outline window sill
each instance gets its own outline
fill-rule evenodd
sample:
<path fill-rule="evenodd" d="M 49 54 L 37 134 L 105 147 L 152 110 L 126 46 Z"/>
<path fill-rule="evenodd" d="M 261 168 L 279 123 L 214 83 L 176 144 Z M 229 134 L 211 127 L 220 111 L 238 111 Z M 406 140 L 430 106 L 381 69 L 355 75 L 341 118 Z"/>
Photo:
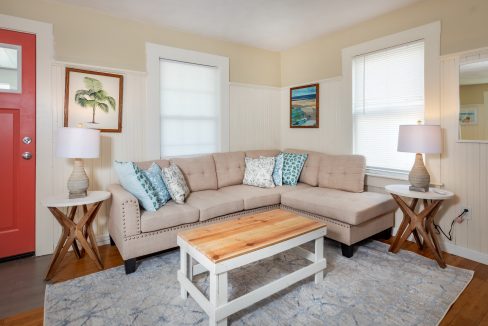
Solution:
<path fill-rule="evenodd" d="M 408 183 L 408 176 L 409 172 L 405 171 L 400 171 L 374 170 L 366 169 L 366 173 L 365 173 L 367 177 L 386 179 L 392 180 L 407 181 Z M 443 184 L 435 183 L 431 183 L 431 186 L 438 187 L 443 187 Z M 373 186 L 377 186 L 375 182 L 367 182 L 368 185 Z"/>
<path fill-rule="evenodd" d="M 398 171 L 379 170 L 377 169 L 372 170 L 370 169 L 366 169 L 366 173 L 365 174 L 370 177 L 376 177 L 389 179 L 396 180 L 408 181 L 408 172 Z"/>

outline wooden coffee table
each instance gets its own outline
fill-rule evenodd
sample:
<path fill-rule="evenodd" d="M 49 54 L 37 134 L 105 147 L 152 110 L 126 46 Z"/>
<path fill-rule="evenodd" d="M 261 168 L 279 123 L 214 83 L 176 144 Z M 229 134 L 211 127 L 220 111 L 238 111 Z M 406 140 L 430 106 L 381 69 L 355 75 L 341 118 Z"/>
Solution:
<path fill-rule="evenodd" d="M 326 260 L 323 253 L 324 245 L 324 239 L 327 229 L 324 223 L 281 210 L 274 210 L 220 223 L 197 228 L 180 233 L 177 238 L 177 242 L 180 247 L 181 261 L 181 266 L 178 272 L 178 280 L 181 286 L 181 296 L 186 300 L 188 292 L 208 315 L 211 325 L 227 325 L 227 317 L 249 306 L 274 294 L 303 279 L 315 274 L 315 284 L 323 281 L 323 271 L 326 267 Z M 292 250 L 301 256 L 311 261 L 311 264 L 235 299 L 229 302 L 227 298 L 228 284 L 227 272 L 229 271 L 283 252 L 288 250 Z M 210 292 L 209 299 L 192 283 L 193 276 L 209 271 Z M 311 241 L 315 241 L 315 252 L 313 253 L 300 246 Z M 194 259 L 198 264 L 193 264 Z"/>

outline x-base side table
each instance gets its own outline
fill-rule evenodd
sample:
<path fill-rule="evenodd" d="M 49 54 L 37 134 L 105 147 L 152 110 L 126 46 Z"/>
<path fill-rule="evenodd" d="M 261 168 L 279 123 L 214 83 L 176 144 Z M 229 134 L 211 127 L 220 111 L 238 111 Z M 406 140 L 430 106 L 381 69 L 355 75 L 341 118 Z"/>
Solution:
<path fill-rule="evenodd" d="M 94 220 L 103 202 L 110 198 L 111 194 L 106 191 L 89 191 L 86 197 L 82 198 L 69 199 L 67 195 L 63 195 L 50 197 L 42 201 L 43 205 L 47 207 L 62 227 L 62 234 L 54 253 L 52 261 L 49 268 L 45 279 L 50 280 L 71 246 L 77 258 L 83 257 L 84 250 L 95 263 L 99 269 L 103 269 L 101 258 L 96 241 L 96 238 L 92 226 Z M 76 223 L 75 218 L 77 210 L 81 206 L 83 210 L 83 215 L 80 220 Z M 67 208 L 67 214 L 63 213 L 59 208 Z M 78 247 L 76 240 L 78 240 L 82 248 Z M 92 205 L 88 209 L 88 205 Z"/>
<path fill-rule="evenodd" d="M 450 191 L 430 188 L 429 192 L 418 192 L 409 190 L 409 185 L 388 185 L 385 188 L 395 200 L 402 211 L 404 216 L 395 238 L 389 249 L 390 252 L 397 253 L 403 244 L 412 233 L 419 249 L 423 249 L 425 245 L 432 251 L 435 259 L 441 267 L 445 269 L 446 265 L 442 257 L 442 252 L 435 234 L 434 219 L 441 206 L 443 201 L 451 198 L 455 195 Z M 423 209 L 416 213 L 416 207 L 421 200 L 423 203 Z M 411 198 L 411 202 L 407 203 L 403 198 Z"/>

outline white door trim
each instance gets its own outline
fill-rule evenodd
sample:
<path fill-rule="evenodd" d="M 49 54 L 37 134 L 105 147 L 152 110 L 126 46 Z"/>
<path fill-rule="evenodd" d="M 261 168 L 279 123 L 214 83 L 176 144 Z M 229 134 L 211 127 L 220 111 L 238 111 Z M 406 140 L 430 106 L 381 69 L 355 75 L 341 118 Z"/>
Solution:
<path fill-rule="evenodd" d="M 0 28 L 5 29 L 28 33 L 36 35 L 36 153 L 36 195 L 35 216 L 36 230 L 35 234 L 36 238 L 36 243 L 35 247 L 36 255 L 43 255 L 52 253 L 53 249 L 54 219 L 46 208 L 41 205 L 41 198 L 46 196 L 52 192 L 53 178 L 53 173 L 51 168 L 53 164 L 53 137 L 52 133 L 53 117 L 53 110 L 51 106 L 51 64 L 54 52 L 53 45 L 53 29 L 52 24 L 11 16 L 0 14 Z"/>

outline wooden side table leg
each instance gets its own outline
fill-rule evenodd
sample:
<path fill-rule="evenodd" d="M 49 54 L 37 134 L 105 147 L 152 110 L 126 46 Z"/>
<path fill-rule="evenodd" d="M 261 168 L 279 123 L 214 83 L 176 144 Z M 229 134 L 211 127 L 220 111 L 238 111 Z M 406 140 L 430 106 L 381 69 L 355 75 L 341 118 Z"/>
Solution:
<path fill-rule="evenodd" d="M 432 242 L 435 248 L 435 250 L 440 259 L 442 263 L 443 264 L 439 263 L 439 265 L 443 268 L 447 267 L 443 259 L 442 254 L 441 248 L 434 230 L 433 222 L 436 215 L 439 210 L 441 205 L 441 201 L 435 201 L 437 202 L 432 201 L 430 205 L 437 205 L 427 217 L 425 223 L 425 227 Z"/>
<path fill-rule="evenodd" d="M 54 266 L 57 265 L 57 261 L 59 258 L 60 253 L 62 249 L 65 244 L 68 237 L 69 231 L 67 231 L 63 226 L 62 234 L 59 240 L 54 253 L 49 267 L 45 277 L 46 280 L 49 280 L 54 272 Z"/>
<path fill-rule="evenodd" d="M 87 231 L 89 240 L 90 240 L 90 244 L 93 250 L 100 261 L 101 261 L 101 258 L 97 243 L 96 239 L 91 223 L 90 224 L 86 226 Z"/>
<path fill-rule="evenodd" d="M 400 241 L 401 236 L 402 236 L 409 224 L 409 217 L 404 214 L 402 221 L 394 239 L 394 240 L 390 246 L 389 251 L 392 252 L 396 252 Z"/>
<path fill-rule="evenodd" d="M 100 258 L 95 252 L 92 247 L 87 240 L 88 237 L 85 235 L 90 231 L 88 231 L 91 227 L 91 222 L 93 221 L 101 206 L 102 202 L 98 202 L 91 207 L 82 218 L 76 227 L 76 231 L 75 232 L 77 240 L 80 241 L 83 248 L 88 254 L 91 259 L 95 261 L 96 264 L 99 269 L 104 269 Z M 93 244 L 96 245 L 96 240 Z"/>
<path fill-rule="evenodd" d="M 446 266 L 441 256 L 437 250 L 431 239 L 431 237 L 426 233 L 424 229 L 419 229 L 419 231 L 424 240 L 424 241 L 429 248 L 430 248 L 434 255 L 435 260 L 437 261 L 440 267 L 445 268 Z"/>
<path fill-rule="evenodd" d="M 76 257 L 79 259 L 81 258 L 81 253 L 76 242 L 77 241 L 74 241 L 72 246 Z M 74 218 L 77 211 L 77 206 L 73 206 L 70 211 L 68 217 L 71 221 L 74 221 Z"/>
<path fill-rule="evenodd" d="M 423 249 L 423 245 L 418 233 L 416 229 L 414 229 L 412 233 L 413 233 L 414 239 L 416 243 L 418 248 L 421 250 Z M 418 198 L 413 198 L 411 203 L 409 206 L 412 212 L 415 212 L 416 207 L 418 202 Z"/>
<path fill-rule="evenodd" d="M 48 207 L 51 212 L 63 228 L 63 233 L 61 238 L 58 244 L 52 261 L 45 279 L 47 280 L 51 279 L 55 271 L 66 254 L 68 250 L 72 245 L 75 239 L 74 224 L 70 219 L 57 208 L 53 207 Z M 64 241 L 66 236 L 68 240 Z"/>
<path fill-rule="evenodd" d="M 401 247 L 415 229 L 415 218 L 416 216 L 413 210 L 417 206 L 418 199 L 413 199 L 409 206 L 407 205 L 400 196 L 392 194 L 392 196 L 395 200 L 402 211 L 404 215 L 404 218 L 400 227 L 401 229 L 403 225 L 405 231 L 397 232 L 394 242 L 390 247 L 390 251 L 394 253 L 398 252 Z"/>

